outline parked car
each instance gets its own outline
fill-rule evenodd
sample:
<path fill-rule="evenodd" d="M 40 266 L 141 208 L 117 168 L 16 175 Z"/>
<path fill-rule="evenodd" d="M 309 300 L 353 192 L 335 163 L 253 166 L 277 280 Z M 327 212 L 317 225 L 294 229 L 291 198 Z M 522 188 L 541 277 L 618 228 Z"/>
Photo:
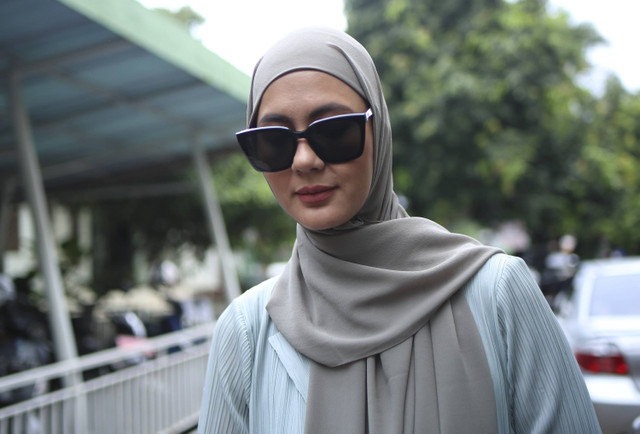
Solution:
<path fill-rule="evenodd" d="M 640 434 L 640 415 L 633 421 L 631 433 L 634 434 Z"/>
<path fill-rule="evenodd" d="M 630 432 L 635 419 L 640 413 L 640 257 L 583 261 L 574 279 L 572 292 L 560 306 L 558 316 L 580 366 L 604 434 Z"/>

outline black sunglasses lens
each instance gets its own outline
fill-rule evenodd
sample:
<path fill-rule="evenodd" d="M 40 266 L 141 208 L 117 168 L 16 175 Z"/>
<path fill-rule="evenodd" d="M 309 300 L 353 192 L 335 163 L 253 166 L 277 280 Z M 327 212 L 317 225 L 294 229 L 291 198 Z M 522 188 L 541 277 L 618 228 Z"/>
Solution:
<path fill-rule="evenodd" d="M 246 130 L 236 134 L 238 141 L 251 164 L 256 170 L 264 172 L 272 172 L 284 170 L 291 167 L 296 152 L 298 136 L 305 137 L 318 157 L 327 163 L 341 163 L 353 160 L 361 156 L 364 149 L 364 141 L 366 118 L 362 115 L 356 114 L 354 115 L 345 115 L 318 121 L 314 123 L 303 133 L 296 133 L 284 127 L 269 127 Z"/>
<path fill-rule="evenodd" d="M 336 118 L 318 122 L 309 127 L 306 135 L 311 145 L 315 152 L 321 159 L 327 163 L 340 163 L 350 161 L 357 158 L 362 154 L 364 147 L 364 125 L 362 117 L 352 116 Z"/>
<path fill-rule="evenodd" d="M 248 131 L 237 134 L 238 141 L 252 166 L 258 171 L 269 172 L 284 170 L 291 166 L 297 143 L 295 136 L 289 130 L 282 128 L 267 128 L 267 129 Z"/>

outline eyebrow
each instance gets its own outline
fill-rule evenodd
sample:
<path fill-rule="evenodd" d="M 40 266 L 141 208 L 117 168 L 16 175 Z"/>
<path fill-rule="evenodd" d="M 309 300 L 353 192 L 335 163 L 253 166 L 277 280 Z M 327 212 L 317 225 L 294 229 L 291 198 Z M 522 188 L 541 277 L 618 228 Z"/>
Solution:
<path fill-rule="evenodd" d="M 352 108 L 343 104 L 337 103 L 330 103 L 319 107 L 311 111 L 308 120 L 310 123 L 316 120 L 321 119 L 335 113 L 349 113 L 354 112 Z M 292 119 L 285 115 L 277 113 L 267 114 L 261 118 L 257 124 L 257 126 L 271 123 L 292 124 Z"/>

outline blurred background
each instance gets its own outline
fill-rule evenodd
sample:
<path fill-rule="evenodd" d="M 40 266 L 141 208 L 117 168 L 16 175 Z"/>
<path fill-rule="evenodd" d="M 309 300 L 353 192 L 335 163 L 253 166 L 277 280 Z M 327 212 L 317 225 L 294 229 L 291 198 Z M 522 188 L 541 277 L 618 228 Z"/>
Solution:
<path fill-rule="evenodd" d="M 212 323 L 231 298 L 278 271 L 288 258 L 296 227 L 276 202 L 263 178 L 246 164 L 232 133 L 243 128 L 252 66 L 272 43 L 299 26 L 320 25 L 346 30 L 369 50 L 379 71 L 394 127 L 394 187 L 409 213 L 433 220 L 525 258 L 550 305 L 564 323 L 579 310 L 573 307 L 576 275 L 584 265 L 640 256 L 640 65 L 635 60 L 640 5 L 635 0 L 302 0 L 212 2 L 203 0 L 0 0 L 0 69 L 5 85 L 0 93 L 0 426 L 34 427 L 32 432 L 53 432 L 56 425 L 75 432 L 101 432 L 89 408 L 125 391 L 104 391 L 100 398 L 73 393 L 67 401 L 69 418 L 53 419 L 56 410 L 27 411 L 19 406 L 27 400 L 116 373 L 121 376 L 107 382 L 138 385 L 132 403 L 158 394 L 158 380 L 150 387 L 148 374 L 132 377 L 135 367 L 190 354 L 198 369 L 181 360 L 166 378 L 184 379 L 176 383 L 166 382 L 162 393 L 183 402 L 175 384 L 183 384 L 187 367 L 196 397 L 169 421 L 141 423 L 132 416 L 115 432 L 179 431 L 193 427 Z M 607 342 L 606 363 L 624 348 L 623 358 L 630 384 L 608 383 L 604 388 L 626 388 L 628 397 L 622 429 L 631 429 L 631 414 L 640 416 L 638 342 Z M 634 276 L 624 294 L 636 294 L 640 290 L 640 264 L 609 272 Z M 639 311 L 623 311 L 625 335 L 640 335 Z M 618 306 L 639 300 L 615 294 Z M 65 360 L 81 360 L 79 368 L 60 365 Z M 585 351 L 584 337 L 568 338 Z M 596 280 L 596 271 L 577 281 Z"/>

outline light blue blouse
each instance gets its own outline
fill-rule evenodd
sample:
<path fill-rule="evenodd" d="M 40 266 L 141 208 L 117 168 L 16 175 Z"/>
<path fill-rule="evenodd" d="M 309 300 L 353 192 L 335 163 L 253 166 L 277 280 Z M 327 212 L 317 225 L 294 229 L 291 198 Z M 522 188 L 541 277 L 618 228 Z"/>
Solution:
<path fill-rule="evenodd" d="M 578 433 L 583 434 L 600 432 L 594 410 L 577 363 L 553 314 L 522 260 L 502 253 L 492 257 L 466 286 L 464 290 L 484 345 L 494 385 L 499 433 Z M 214 334 L 204 387 L 198 434 L 264 433 L 303 433 L 309 375 L 309 360 L 295 350 L 278 331 L 265 309 L 275 281 L 271 279 L 258 285 L 234 300 L 218 320 Z"/>

